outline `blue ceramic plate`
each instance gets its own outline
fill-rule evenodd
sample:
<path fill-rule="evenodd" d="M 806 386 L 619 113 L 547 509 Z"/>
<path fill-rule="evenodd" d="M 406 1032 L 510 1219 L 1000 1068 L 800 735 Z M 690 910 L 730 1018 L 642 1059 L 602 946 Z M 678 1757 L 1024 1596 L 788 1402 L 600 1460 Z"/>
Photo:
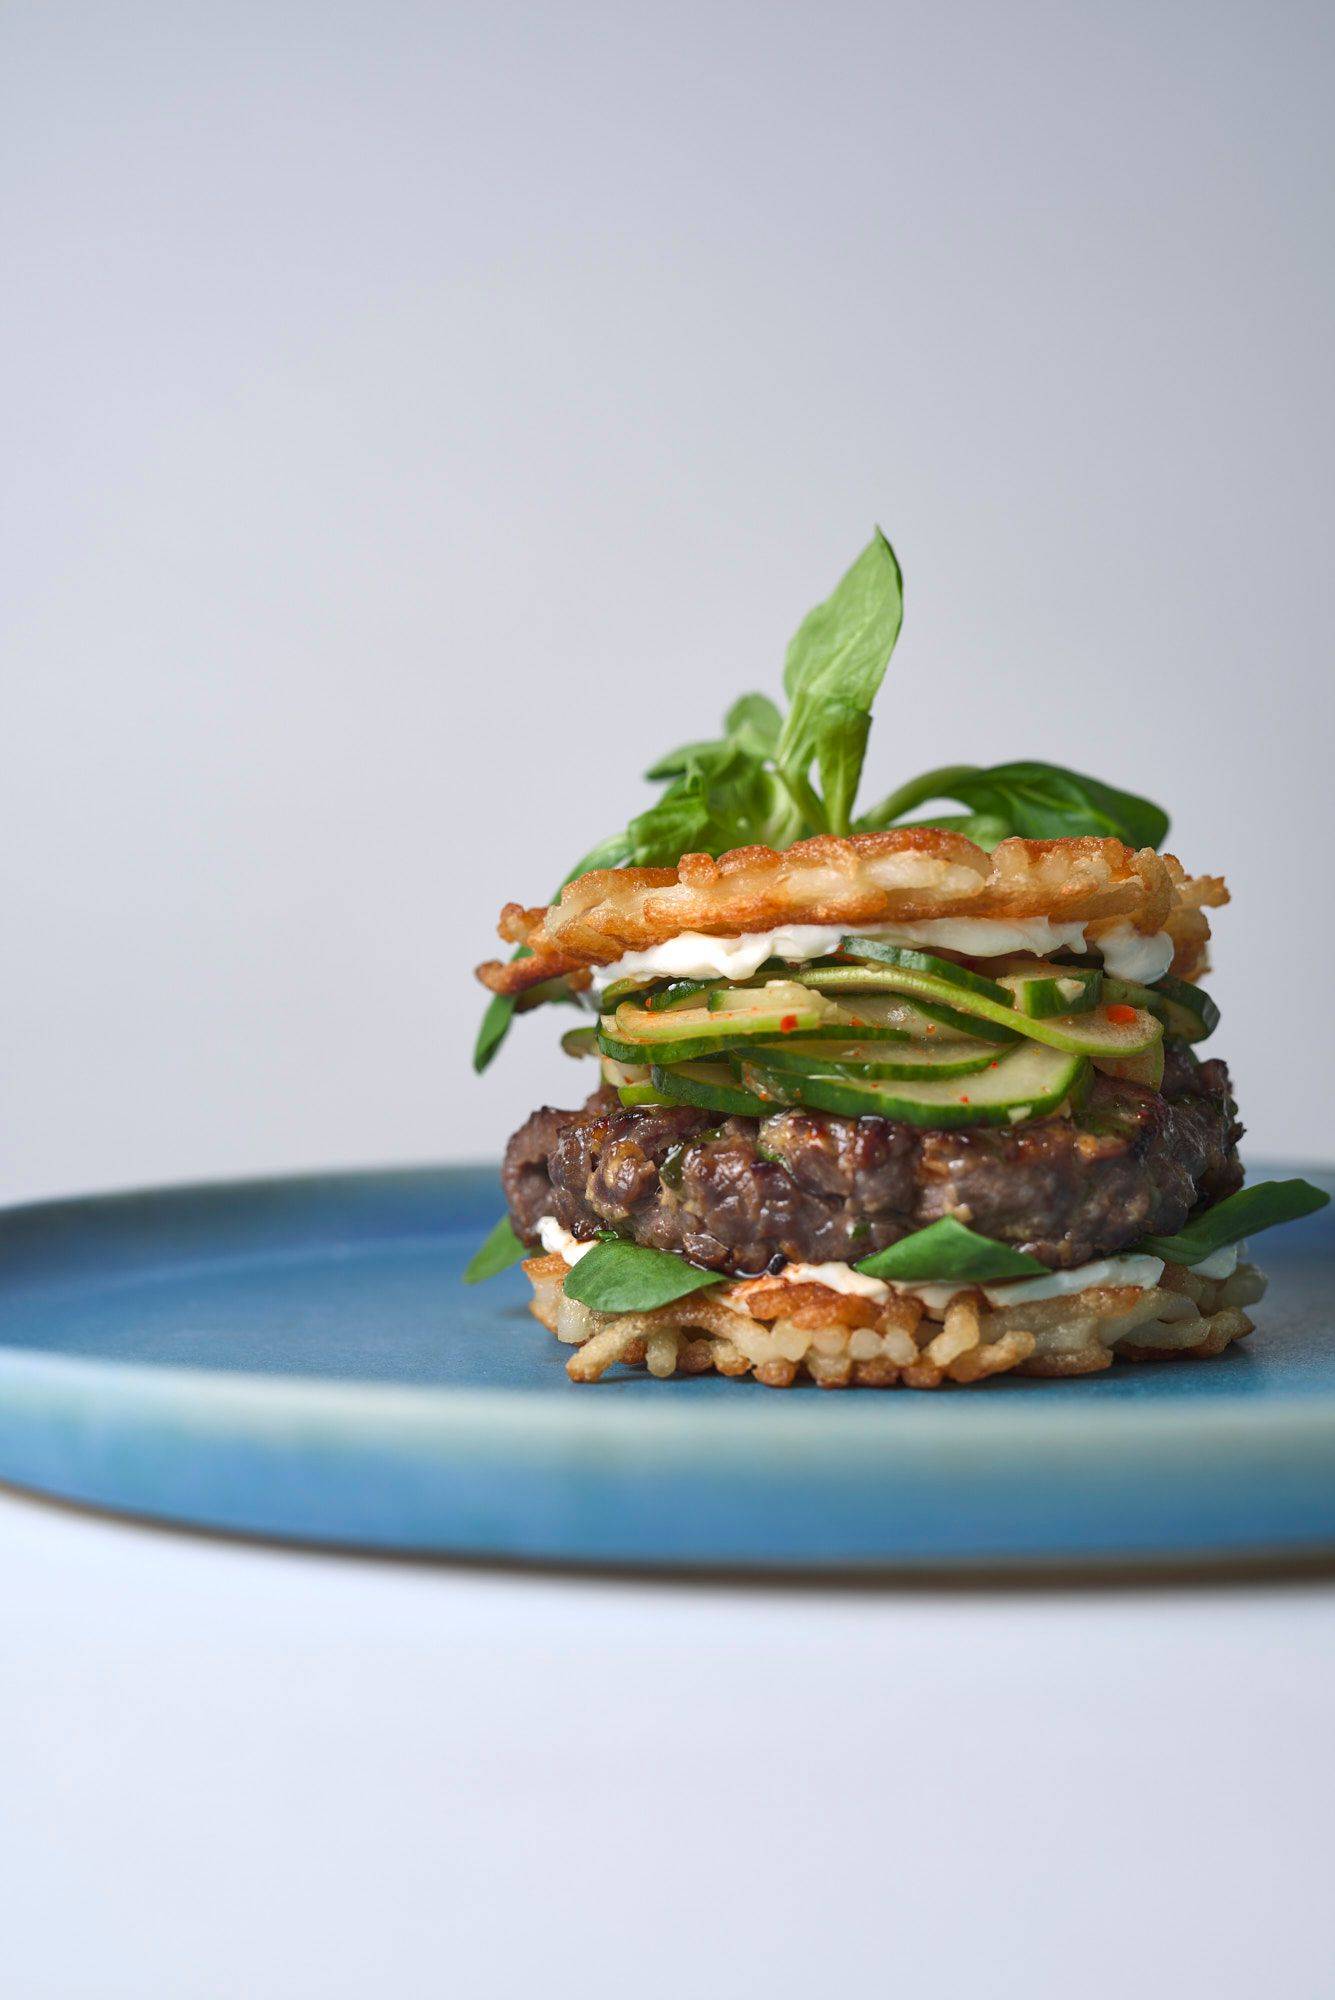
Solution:
<path fill-rule="evenodd" d="M 522 1274 L 466 1289 L 460 1269 L 500 1208 L 494 1171 L 447 1169 L 226 1184 L 37 1205 L 0 1214 L 0 1477 L 47 1494 L 173 1522 L 336 1545 L 599 1564 L 848 1567 L 1239 1557 L 1335 1550 L 1335 1208 L 1265 1237 L 1261 1253 L 1273 1284 L 1253 1341 L 1213 1361 L 1148 1364 L 1069 1383 L 1005 1379 L 971 1390 L 827 1394 L 811 1386 L 781 1391 L 708 1377 L 657 1382 L 625 1371 L 591 1387 L 568 1384 L 564 1350 L 527 1314 Z"/>

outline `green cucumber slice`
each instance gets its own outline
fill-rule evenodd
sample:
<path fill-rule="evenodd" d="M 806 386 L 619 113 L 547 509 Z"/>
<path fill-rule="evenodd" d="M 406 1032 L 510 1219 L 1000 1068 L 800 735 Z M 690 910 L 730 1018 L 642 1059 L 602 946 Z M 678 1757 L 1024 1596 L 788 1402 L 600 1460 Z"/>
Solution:
<path fill-rule="evenodd" d="M 810 1027 L 834 1018 L 835 1007 L 802 983 L 788 979 L 774 979 L 759 985 L 717 985 L 710 991 L 705 1006 L 709 1013 L 741 1017 L 763 1014 L 778 1018 L 795 1012 L 813 1017 L 805 1023 Z"/>
<path fill-rule="evenodd" d="M 617 1092 L 619 1100 L 625 1108 L 632 1109 L 647 1106 L 664 1105 L 675 1101 L 660 1093 L 652 1082 L 619 1086 Z"/>
<path fill-rule="evenodd" d="M 1068 965 L 1018 954 L 996 962 L 998 982 L 1012 994 L 1015 1009 L 1029 1017 L 1040 1018 L 1068 1015 L 1092 1009 L 1105 997 L 1103 973 L 1099 968 Z"/>
<path fill-rule="evenodd" d="M 622 1105 L 628 1109 L 670 1102 L 658 1092 L 653 1083 L 650 1069 L 646 1066 L 625 1063 L 617 1059 L 604 1055 L 599 1062 L 604 1085 L 614 1088 Z"/>
<path fill-rule="evenodd" d="M 601 1077 L 604 1084 L 617 1089 L 650 1084 L 650 1071 L 647 1065 L 629 1063 L 604 1054 L 600 1062 Z"/>
<path fill-rule="evenodd" d="M 1103 986 L 1105 1001 L 1127 1004 L 1148 1010 L 1160 1020 L 1167 1032 L 1191 1042 L 1202 1041 L 1213 1033 L 1220 1020 L 1219 1009 L 1207 992 L 1167 975 L 1152 987 L 1105 976 Z"/>
<path fill-rule="evenodd" d="M 930 1013 L 942 1006 L 950 1008 L 952 1026 L 963 1020 L 972 1038 L 993 1039 L 997 1028 L 1009 1038 L 1013 1034 L 1071 1053 L 1117 1057 L 1139 1054 L 1161 1036 L 1162 1026 L 1149 1011 L 1131 1008 L 1129 1021 L 1109 1020 L 1107 1006 L 1062 1016 L 1036 1018 L 1022 1014 L 1010 1004 L 1009 994 L 1004 1005 L 979 992 L 912 969 L 887 963 L 868 967 L 854 977 L 875 977 L 888 990 L 899 990 L 921 1010 Z M 844 986 L 831 986 L 831 973 L 821 973 L 820 991 L 843 992 Z"/>
<path fill-rule="evenodd" d="M 705 994 L 721 982 L 709 979 L 687 979 L 655 980 L 651 975 L 642 975 L 614 982 L 604 990 L 600 1000 L 604 1011 L 614 1011 L 625 1000 L 634 1000 L 651 1011 L 660 1012 L 688 1004 L 698 996 Z"/>
<path fill-rule="evenodd" d="M 647 995 L 656 989 L 651 974 L 614 981 L 601 994 L 601 1004 L 604 1009 L 612 1011 L 624 1000 L 640 995 Z"/>
<path fill-rule="evenodd" d="M 848 996 L 858 995 L 856 1004 L 861 1007 L 865 996 L 897 996 L 905 1011 L 903 1023 L 912 1034 L 931 1032 L 923 1024 L 969 1039 L 984 1039 L 997 1044 L 1010 1044 L 1018 1039 L 1017 1029 L 962 1013 L 949 1005 L 914 991 L 910 1001 L 905 989 L 905 975 L 894 968 L 867 964 L 862 966 L 843 965 L 810 968 L 802 973 L 800 983 L 834 996 L 845 1010 L 855 1004 Z"/>
<path fill-rule="evenodd" d="M 643 1003 L 648 1010 L 656 1013 L 678 1009 L 691 1004 L 705 1004 L 701 997 L 712 994 L 721 982 L 707 979 L 676 979 L 656 988 L 646 998 Z"/>
<path fill-rule="evenodd" d="M 597 1055 L 597 1029 L 590 1025 L 571 1029 L 564 1032 L 560 1039 L 560 1046 L 567 1055 L 577 1058 Z"/>
<path fill-rule="evenodd" d="M 1001 1006 L 1012 1005 L 1010 993 L 998 983 L 955 962 L 921 950 L 895 945 L 874 937 L 848 936 L 841 941 L 842 949 L 853 958 L 922 975 L 986 998 Z"/>
<path fill-rule="evenodd" d="M 767 1004 L 746 1004 L 712 1012 L 708 1007 L 689 1007 L 658 1014 L 625 1001 L 617 1010 L 608 1038 L 633 1051 L 633 1059 L 671 1063 L 693 1060 L 725 1050 L 738 1042 L 809 1030 L 836 1016 L 836 1009 L 826 998 L 803 988 L 784 984 Z M 601 1045 L 608 1050 L 607 1038 Z"/>
<path fill-rule="evenodd" d="M 655 1065 L 651 1073 L 653 1085 L 667 1101 L 681 1103 L 734 1116 L 762 1118 L 774 1107 L 739 1082 L 725 1064 L 700 1062 L 677 1065 L 670 1067 Z"/>
<path fill-rule="evenodd" d="M 995 1044 L 956 1042 L 885 1044 L 874 1042 L 831 1043 L 808 1041 L 796 1044 L 770 1042 L 748 1047 L 745 1056 L 768 1069 L 803 1074 L 899 1079 L 966 1076 L 982 1073 L 1005 1059 Z"/>
<path fill-rule="evenodd" d="M 1162 1083 L 1165 1060 L 1164 1043 L 1161 1039 L 1139 1054 L 1116 1058 L 1098 1056 L 1093 1058 L 1095 1068 L 1103 1074 L 1158 1090 Z"/>
<path fill-rule="evenodd" d="M 1094 1057 L 1117 1059 L 1138 1056 L 1162 1041 L 1162 1026 L 1151 1013 L 1133 1008 L 1123 1009 L 1131 1014 L 1128 1020 L 1110 1018 L 1110 1007 L 1105 1005 L 1085 1012 L 1039 1019 L 1025 1017 L 1022 1031 L 1024 1035 L 1053 1048 Z"/>
<path fill-rule="evenodd" d="M 858 994 L 837 1004 L 830 1003 L 828 1016 L 817 1026 L 790 1032 L 794 1040 L 825 1043 L 854 1040 L 907 1041 L 926 1032 L 935 1033 L 911 1005 L 894 995 Z M 731 997 L 740 1012 L 763 1004 L 771 989 L 763 987 L 740 987 L 731 989 Z M 800 984 L 794 983 L 788 989 L 798 995 L 800 1003 L 811 999 L 811 993 L 803 994 Z M 717 1008 L 717 1001 L 711 1000 L 711 1008 Z"/>
<path fill-rule="evenodd" d="M 1089 1063 L 1082 1055 L 1028 1043 L 997 1059 L 996 1066 L 976 1076 L 946 1079 L 881 1080 L 824 1074 L 813 1076 L 762 1068 L 754 1056 L 739 1056 L 734 1059 L 743 1083 L 759 1096 L 848 1116 L 876 1116 L 935 1129 L 1017 1123 L 1055 1111 L 1066 1099 L 1079 1094 L 1088 1081 Z"/>

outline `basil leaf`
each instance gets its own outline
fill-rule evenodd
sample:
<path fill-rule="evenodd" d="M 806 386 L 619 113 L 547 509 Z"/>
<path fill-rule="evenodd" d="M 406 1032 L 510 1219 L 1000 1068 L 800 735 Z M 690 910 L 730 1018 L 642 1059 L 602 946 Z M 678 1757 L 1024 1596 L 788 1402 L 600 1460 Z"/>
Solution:
<path fill-rule="evenodd" d="M 979 844 L 994 847 L 1002 836 L 1042 839 L 1088 835 L 1119 838 L 1132 847 L 1158 847 L 1167 835 L 1169 817 L 1153 803 L 1062 767 L 1031 761 L 989 767 L 951 766 L 928 772 L 898 788 L 857 822 L 859 830 L 874 830 L 903 822 L 904 815 L 933 799 L 954 799 L 968 806 L 983 822 L 989 838 Z M 970 830 L 958 816 L 935 815 L 913 823 Z"/>
<path fill-rule="evenodd" d="M 485 1280 L 512 1266 L 531 1253 L 517 1236 L 507 1215 L 499 1220 L 466 1266 L 463 1274 L 464 1282 L 474 1284 Z"/>
<path fill-rule="evenodd" d="M 750 693 L 739 698 L 726 715 L 724 725 L 727 736 L 753 757 L 764 758 L 773 754 L 781 731 L 782 719 L 779 709 L 769 697 L 761 693 Z"/>
<path fill-rule="evenodd" d="M 871 708 L 903 622 L 902 575 L 891 545 L 879 530 L 827 599 L 808 614 L 788 648 L 783 680 L 791 705 L 774 750 L 775 766 L 801 810 L 811 817 L 809 773 L 813 759 L 817 762 L 823 793 L 823 816 L 830 832 L 847 833 L 866 748 Z"/>
<path fill-rule="evenodd" d="M 950 794 L 977 812 L 1008 816 L 1014 833 L 1025 838 L 1046 839 L 1088 834 L 1121 839 L 1133 847 L 1157 847 L 1168 834 L 1169 817 L 1151 802 L 1117 790 L 1083 774 L 1031 760 L 992 767 L 956 783 Z"/>
<path fill-rule="evenodd" d="M 515 1013 L 515 997 L 510 995 L 497 994 L 493 996 L 484 1011 L 475 1042 L 472 1061 L 474 1071 L 479 1074 L 485 1071 L 506 1038 Z"/>
<path fill-rule="evenodd" d="M 685 745 L 661 758 L 644 773 L 646 780 L 652 782 L 670 779 L 716 767 L 731 756 L 732 745 L 726 741 L 704 741 Z"/>
<path fill-rule="evenodd" d="M 600 1241 L 571 1268 L 565 1282 L 565 1295 L 598 1312 L 647 1312 L 721 1281 L 720 1274 L 700 1269 L 679 1256 L 623 1241 Z"/>
<path fill-rule="evenodd" d="M 737 751 L 760 763 L 773 753 L 781 728 L 781 713 L 768 697 L 759 693 L 750 693 L 739 698 L 728 711 L 724 721 L 724 737 L 687 744 L 657 760 L 644 774 L 648 781 L 666 780 L 695 772 L 707 775 L 721 771 L 732 761 Z"/>
<path fill-rule="evenodd" d="M 1196 1264 L 1219 1250 L 1266 1229 L 1313 1213 L 1329 1204 L 1330 1195 L 1300 1177 L 1288 1180 L 1259 1182 L 1234 1193 L 1188 1223 L 1174 1235 L 1146 1237 L 1136 1248 L 1174 1263 Z"/>
<path fill-rule="evenodd" d="M 951 1217 L 943 1218 L 858 1263 L 855 1269 L 872 1277 L 911 1282 L 956 1282 L 989 1283 L 1022 1276 L 1047 1275 L 1048 1267 L 1035 1257 L 977 1233 Z"/>

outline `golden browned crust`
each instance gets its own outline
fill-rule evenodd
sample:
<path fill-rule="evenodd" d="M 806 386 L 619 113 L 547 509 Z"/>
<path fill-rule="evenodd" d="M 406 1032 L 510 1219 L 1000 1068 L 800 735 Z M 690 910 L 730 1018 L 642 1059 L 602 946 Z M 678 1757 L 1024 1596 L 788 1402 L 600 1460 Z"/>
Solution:
<path fill-rule="evenodd" d="M 1166 929 L 1175 941 L 1174 971 L 1191 978 L 1202 966 L 1209 929 L 1203 910 L 1228 900 L 1222 878 L 1188 878 L 1176 858 L 1109 839 L 1006 840 L 990 855 L 958 833 L 926 828 L 905 828 L 838 838 L 820 835 L 781 852 L 762 846 L 734 850 L 721 856 L 685 855 L 675 869 L 599 869 L 574 880 L 551 907 L 505 906 L 498 929 L 507 942 L 528 947 L 532 957 L 478 967 L 478 977 L 496 993 L 516 993 L 541 980 L 580 973 L 689 931 L 728 937 L 796 923 L 851 927 L 954 917 L 1018 920 L 1035 917 L 1085 924 L 1093 942 L 1110 925 L 1129 923 L 1147 935 Z"/>
<path fill-rule="evenodd" d="M 908 1293 L 893 1293 L 884 1302 L 838 1293 L 816 1283 L 790 1283 L 781 1276 L 721 1285 L 644 1314 L 599 1314 L 564 1295 L 567 1266 L 557 1254 L 527 1259 L 523 1267 L 535 1290 L 531 1311 L 558 1339 L 575 1348 L 566 1369 L 573 1382 L 595 1382 L 613 1365 L 645 1366 L 656 1377 L 713 1370 L 728 1377 L 750 1374 L 766 1386 L 787 1387 L 802 1375 L 824 1387 L 934 1387 L 971 1384 L 1005 1372 L 1057 1378 L 1101 1372 L 1118 1359 L 1134 1361 L 1213 1356 L 1254 1330 L 1245 1308 L 1262 1297 L 1266 1281 L 1254 1267 L 1242 1262 L 1228 1279 L 1206 1280 L 1180 1266 L 1167 1265 L 1155 1287 L 1102 1286 L 1064 1297 L 992 1309 L 979 1290 L 959 1294 L 937 1313 Z"/>

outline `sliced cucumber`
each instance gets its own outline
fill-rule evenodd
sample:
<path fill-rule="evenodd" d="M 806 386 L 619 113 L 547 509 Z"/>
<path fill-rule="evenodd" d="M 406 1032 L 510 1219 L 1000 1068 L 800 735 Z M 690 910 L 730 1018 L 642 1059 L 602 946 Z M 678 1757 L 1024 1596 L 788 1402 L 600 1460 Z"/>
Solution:
<path fill-rule="evenodd" d="M 677 979 L 657 988 L 647 996 L 643 1003 L 648 1010 L 656 1013 L 670 1011 L 694 1004 L 706 1004 L 705 998 L 719 988 L 720 982 L 707 979 Z"/>
<path fill-rule="evenodd" d="M 708 1015 L 700 1008 L 657 1017 L 631 1007 L 625 1002 L 615 1017 L 602 1017 L 598 1044 L 603 1053 L 621 1060 L 646 1064 L 653 1061 L 678 1062 L 716 1055 L 730 1047 L 737 1036 L 717 1017 Z M 639 1032 L 643 1023 L 652 1024 L 653 1034 Z"/>
<path fill-rule="evenodd" d="M 1144 1085 L 1155 1090 L 1161 1087 L 1164 1070 L 1164 1044 L 1162 1038 L 1139 1054 L 1118 1058 L 1100 1056 L 1093 1058 L 1095 1068 L 1102 1073 L 1123 1080 Z"/>
<path fill-rule="evenodd" d="M 868 964 L 813 967 L 802 971 L 801 983 L 834 996 L 844 1009 L 865 1005 L 865 996 L 898 996 L 905 1011 L 904 1022 L 911 1033 L 921 1034 L 938 1028 L 968 1039 L 984 1039 L 997 1044 L 1009 1044 L 1018 1039 L 1018 1022 L 1014 1028 L 972 1016 L 917 990 L 922 981 L 914 984 L 911 1000 L 906 986 L 906 975 L 896 969 Z M 858 996 L 855 1004 L 850 995 Z"/>
<path fill-rule="evenodd" d="M 764 1118 L 774 1106 L 742 1084 L 726 1064 L 702 1062 L 652 1068 L 652 1083 L 665 1100 L 685 1104 L 734 1116 Z"/>
<path fill-rule="evenodd" d="M 611 1029 L 605 1031 L 600 1044 L 607 1053 L 619 1054 L 629 1048 L 632 1059 L 673 1063 L 707 1057 L 742 1042 L 809 1030 L 835 1018 L 838 1010 L 824 996 L 787 984 L 773 990 L 776 996 L 764 1005 L 748 1003 L 714 1011 L 706 1007 L 689 1007 L 658 1014 L 626 1002 L 618 1008 Z"/>
<path fill-rule="evenodd" d="M 1162 1025 L 1148 1012 L 1128 1007 L 1102 1006 L 1086 1012 L 1040 1019 L 1026 1017 L 1022 1032 L 1028 1037 L 1054 1048 L 1084 1055 L 1114 1059 L 1138 1056 L 1162 1041 Z"/>
<path fill-rule="evenodd" d="M 804 1074 L 901 1079 L 966 1076 L 984 1072 L 1006 1058 L 993 1044 L 954 1041 L 882 1044 L 877 1042 L 824 1043 L 813 1040 L 794 1044 L 788 1042 L 748 1045 L 744 1055 L 733 1061 L 751 1059 L 768 1069 Z"/>
<path fill-rule="evenodd" d="M 1105 976 L 1103 984 L 1105 1001 L 1127 1004 L 1150 1011 L 1161 1021 L 1167 1032 L 1191 1042 L 1202 1041 L 1213 1033 L 1220 1020 L 1219 1008 L 1205 991 L 1167 975 L 1152 987 Z"/>
<path fill-rule="evenodd" d="M 565 1030 L 560 1039 L 561 1048 L 569 1056 L 578 1058 L 598 1055 L 597 1038 L 597 1030 L 592 1025 Z"/>
<path fill-rule="evenodd" d="M 742 1018 L 762 1014 L 779 1018 L 792 1013 L 811 1017 L 804 1025 L 813 1026 L 824 1020 L 833 1020 L 836 1013 L 835 1005 L 824 1000 L 822 996 L 798 981 L 787 979 L 775 979 L 759 985 L 718 985 L 710 991 L 705 1005 L 708 1012 Z"/>
<path fill-rule="evenodd" d="M 1115 1011 L 1129 1015 L 1125 1021 L 1110 1017 L 1107 1007 L 1061 1016 L 1033 1018 L 1012 1007 L 1008 993 L 1004 1005 L 979 992 L 912 969 L 888 963 L 868 968 L 855 977 L 876 977 L 888 990 L 899 990 L 922 1011 L 931 1013 L 943 1005 L 950 1009 L 952 1026 L 964 1020 L 971 1035 L 978 1039 L 993 1039 L 998 1028 L 1009 1038 L 1013 1033 L 1067 1052 L 1115 1057 L 1138 1054 L 1162 1034 L 1160 1023 L 1149 1012 L 1122 1005 Z M 821 990 L 845 991 L 842 986 L 831 987 L 831 974 L 821 974 Z"/>
<path fill-rule="evenodd" d="M 825 1074 L 805 1075 L 765 1068 L 750 1054 L 733 1058 L 743 1083 L 760 1097 L 848 1116 L 875 1116 L 931 1128 L 1017 1123 L 1052 1112 L 1069 1097 L 1078 1095 L 1087 1081 L 1089 1064 L 1083 1056 L 1029 1043 L 997 1059 L 996 1065 L 976 1076 L 949 1079 L 881 1080 Z"/>
<path fill-rule="evenodd" d="M 624 1108 L 633 1109 L 649 1106 L 665 1105 L 676 1101 L 660 1093 L 652 1082 L 620 1086 L 616 1094 Z"/>
<path fill-rule="evenodd" d="M 921 975 L 987 998 L 1002 1006 L 1011 1006 L 1011 995 L 995 981 L 955 962 L 920 950 L 896 945 L 874 937 L 849 936 L 842 940 L 842 949 L 853 958 Z"/>
<path fill-rule="evenodd" d="M 601 998 L 604 1011 L 613 1011 L 625 1001 L 632 1000 L 651 1011 L 659 1012 L 686 1005 L 721 983 L 712 979 L 687 979 L 655 980 L 648 974 L 616 981 L 606 988 Z"/>
<path fill-rule="evenodd" d="M 601 1002 L 604 1009 L 612 1011 L 625 1000 L 650 993 L 655 990 L 655 982 L 650 974 L 620 980 L 612 983 L 603 991 Z"/>
<path fill-rule="evenodd" d="M 630 1064 L 605 1054 L 601 1057 L 600 1068 L 603 1083 L 616 1089 L 650 1084 L 650 1071 L 648 1065 Z"/>
<path fill-rule="evenodd" d="M 1070 966 L 1019 954 L 997 962 L 997 976 L 1000 984 L 1011 993 L 1016 1010 L 1033 1018 L 1063 1016 L 1092 1009 L 1105 997 L 1102 971 L 1096 967 Z"/>
<path fill-rule="evenodd" d="M 1219 1008 L 1209 994 L 1192 984 L 1166 974 L 1157 982 L 1153 991 L 1166 1011 L 1163 1017 L 1166 1028 L 1188 1040 L 1204 1039 L 1214 1032 L 1220 1021 Z M 1193 1022 L 1197 1025 L 1194 1034 L 1188 1024 Z"/>

